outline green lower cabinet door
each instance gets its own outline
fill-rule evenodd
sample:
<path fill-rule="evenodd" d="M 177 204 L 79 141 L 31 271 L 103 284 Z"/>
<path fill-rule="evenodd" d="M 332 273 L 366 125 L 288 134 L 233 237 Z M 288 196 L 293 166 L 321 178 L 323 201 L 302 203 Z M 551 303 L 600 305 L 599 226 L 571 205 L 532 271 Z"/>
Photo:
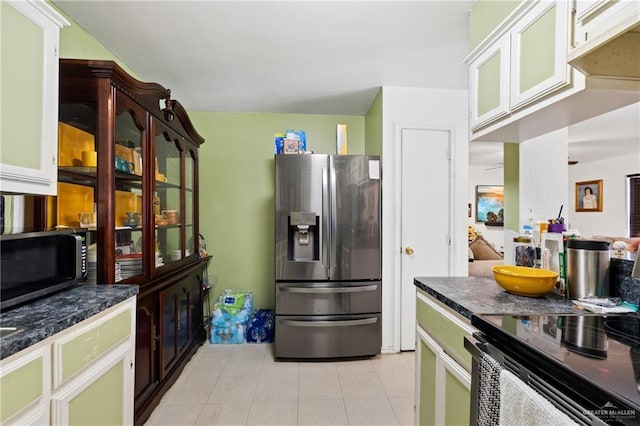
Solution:
<path fill-rule="evenodd" d="M 41 355 L 27 362 L 22 366 L 6 374 L 0 374 L 0 423 L 6 420 L 34 402 L 43 396 L 43 357 Z M 1 368 L 0 373 L 4 373 Z"/>
<path fill-rule="evenodd" d="M 445 391 L 446 395 L 445 404 L 445 424 L 449 426 L 465 426 L 469 425 L 470 415 L 470 403 L 471 399 L 470 384 L 470 376 L 466 371 L 462 372 L 460 365 L 454 364 L 455 371 L 450 369 L 451 364 L 445 362 Z"/>
<path fill-rule="evenodd" d="M 123 423 L 124 410 L 123 403 L 124 375 L 124 361 L 118 363 L 90 385 L 69 402 L 69 425 L 87 426 L 92 425 L 119 425 Z"/>
<path fill-rule="evenodd" d="M 436 384 L 436 355 L 429 346 L 425 344 L 423 340 L 417 339 L 420 346 L 420 364 L 419 368 L 420 380 L 419 420 L 419 425 L 435 425 Z"/>

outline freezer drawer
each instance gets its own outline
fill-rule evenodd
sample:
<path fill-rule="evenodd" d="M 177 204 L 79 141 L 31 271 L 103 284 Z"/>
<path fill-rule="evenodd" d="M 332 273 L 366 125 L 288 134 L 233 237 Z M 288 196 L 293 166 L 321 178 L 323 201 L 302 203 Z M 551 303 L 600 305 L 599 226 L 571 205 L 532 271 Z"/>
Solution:
<path fill-rule="evenodd" d="M 364 356 L 379 354 L 381 347 L 381 313 L 372 315 L 322 316 L 276 316 L 275 357 L 280 358 L 330 358 Z"/>
<path fill-rule="evenodd" d="M 297 315 L 330 315 L 376 313 L 381 311 L 381 281 L 376 281 L 356 282 L 358 283 L 340 282 L 332 283 L 328 282 L 314 283 L 276 283 L 276 314 Z"/>

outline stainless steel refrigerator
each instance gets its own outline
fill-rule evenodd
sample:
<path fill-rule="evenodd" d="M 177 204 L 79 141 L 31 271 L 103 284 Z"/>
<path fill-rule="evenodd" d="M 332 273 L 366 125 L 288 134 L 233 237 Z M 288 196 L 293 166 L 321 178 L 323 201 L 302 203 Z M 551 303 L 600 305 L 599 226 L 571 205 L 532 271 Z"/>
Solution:
<path fill-rule="evenodd" d="M 381 173 L 379 156 L 346 156 L 311 154 L 275 155 L 275 356 L 279 358 L 330 358 L 374 355 L 381 351 Z"/>

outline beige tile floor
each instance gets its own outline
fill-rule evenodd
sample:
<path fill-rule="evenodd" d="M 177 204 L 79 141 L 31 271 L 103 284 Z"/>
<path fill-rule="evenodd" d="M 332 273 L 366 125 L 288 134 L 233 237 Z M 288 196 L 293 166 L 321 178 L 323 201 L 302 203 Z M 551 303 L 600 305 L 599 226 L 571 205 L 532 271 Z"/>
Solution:
<path fill-rule="evenodd" d="M 414 351 L 397 354 L 379 355 L 373 358 L 333 362 L 283 362 L 274 360 L 270 344 L 216 345 L 205 343 L 194 356 L 172 388 L 165 395 L 145 425 L 372 425 L 414 425 Z"/>

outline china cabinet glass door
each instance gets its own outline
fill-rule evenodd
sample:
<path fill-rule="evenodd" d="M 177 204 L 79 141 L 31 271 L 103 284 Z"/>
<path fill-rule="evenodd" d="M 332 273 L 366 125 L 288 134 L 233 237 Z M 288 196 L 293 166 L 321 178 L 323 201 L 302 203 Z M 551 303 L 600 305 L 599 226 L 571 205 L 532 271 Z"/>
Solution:
<path fill-rule="evenodd" d="M 183 209 L 182 190 L 182 164 L 183 150 L 180 136 L 159 122 L 155 120 L 155 169 L 154 192 L 154 214 L 156 226 L 156 267 L 181 260 L 184 256 L 184 235 L 182 231 L 186 213 Z M 189 211 L 191 218 L 193 213 Z"/>
<path fill-rule="evenodd" d="M 194 213 L 195 209 L 194 200 L 194 185 L 195 179 L 194 174 L 195 166 L 194 159 L 191 152 L 187 151 L 185 158 L 185 240 L 188 242 L 185 250 L 185 256 L 196 254 L 196 249 L 198 242 L 198 237 L 195 233 L 194 228 Z"/>
<path fill-rule="evenodd" d="M 97 177 L 97 105 L 90 102 L 64 102 L 59 105 L 60 114 L 58 126 L 58 172 L 57 195 L 46 202 L 46 229 L 56 229 L 79 228 L 85 232 L 88 251 L 87 262 L 87 282 L 94 284 L 98 282 L 97 255 L 97 229 L 102 220 L 98 221 L 97 206 L 98 194 Z"/>
<path fill-rule="evenodd" d="M 115 278 L 116 282 L 144 273 L 143 253 L 145 245 L 142 229 L 143 207 L 143 152 L 146 122 L 146 113 L 127 97 L 119 93 L 116 99 L 116 108 L 114 142 L 114 157 L 115 185 L 114 189 L 115 245 Z"/>

